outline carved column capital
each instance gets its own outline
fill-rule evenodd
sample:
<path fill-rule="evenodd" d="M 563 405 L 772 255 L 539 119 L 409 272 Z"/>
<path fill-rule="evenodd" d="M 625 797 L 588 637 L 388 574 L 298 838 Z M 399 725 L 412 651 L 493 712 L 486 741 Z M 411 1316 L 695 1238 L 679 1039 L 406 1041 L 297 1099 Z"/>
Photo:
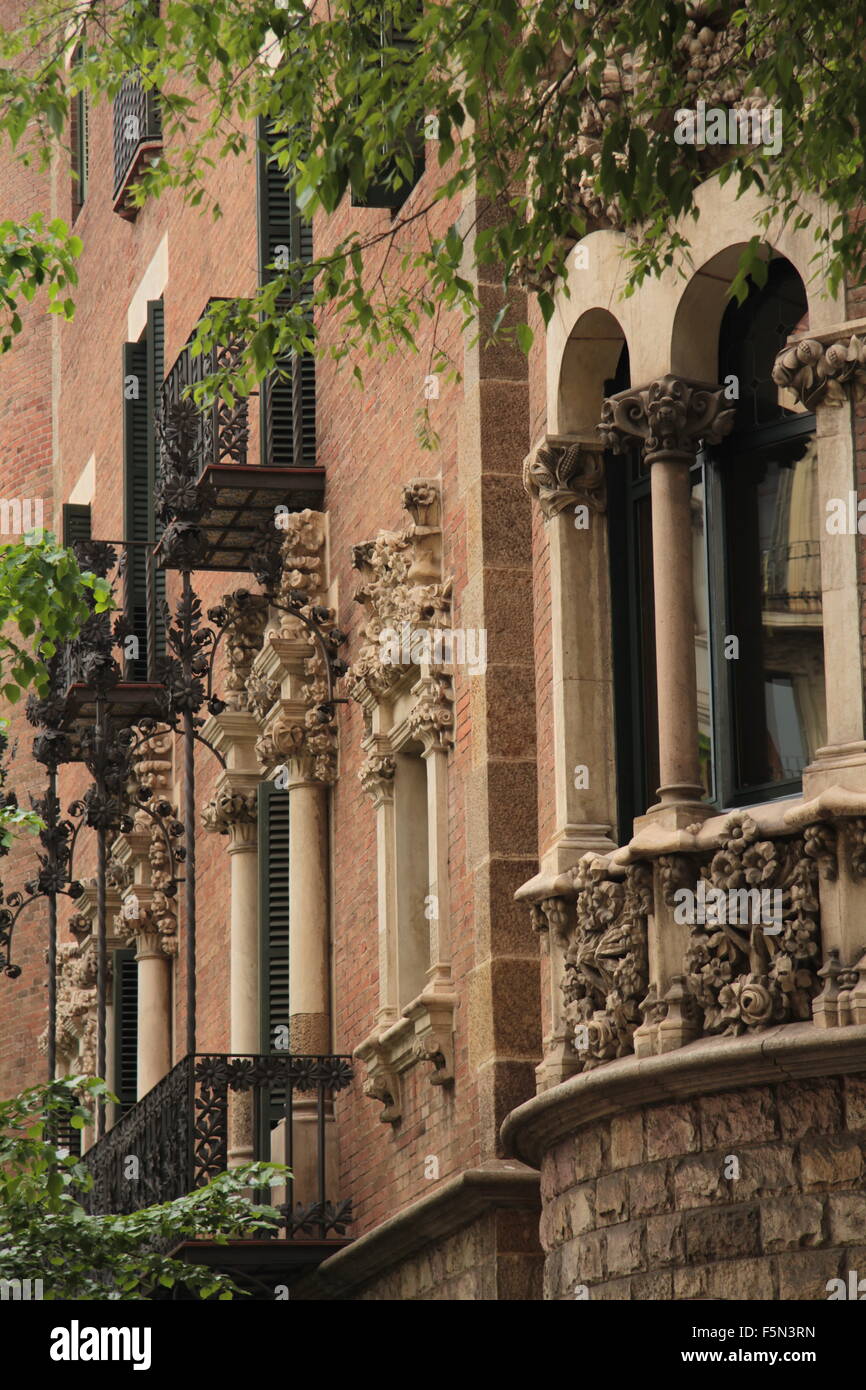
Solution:
<path fill-rule="evenodd" d="M 178 953 L 177 925 L 173 910 L 169 908 L 161 894 L 152 894 L 148 905 L 139 907 L 136 916 L 127 916 L 123 911 L 116 919 L 117 934 L 128 944 L 135 947 L 137 961 L 154 958 L 174 959 Z"/>
<path fill-rule="evenodd" d="M 425 757 L 434 751 L 447 752 L 453 745 L 453 734 L 454 720 L 453 707 L 454 697 L 450 681 L 433 677 L 424 677 L 413 686 L 416 702 L 408 716 L 409 726 L 414 736 L 422 743 Z"/>
<path fill-rule="evenodd" d="M 530 498 L 537 501 L 545 518 L 549 520 L 567 508 L 582 504 L 597 512 L 605 511 L 604 444 L 597 441 L 581 441 L 565 436 L 548 435 L 526 456 L 523 466 L 523 486 Z"/>
<path fill-rule="evenodd" d="M 315 708 L 307 708 L 298 702 L 282 701 L 276 716 L 256 743 L 256 753 L 260 766 L 267 771 L 283 763 L 286 768 L 291 782 L 318 782 L 329 785 L 337 779 L 337 750 L 336 727 L 334 720 L 323 722 Z"/>
<path fill-rule="evenodd" d="M 642 387 L 627 390 L 604 400 L 598 429 L 605 447 L 619 454 L 637 443 L 642 447 L 647 462 L 651 464 L 674 455 L 693 457 L 700 441 L 717 444 L 733 427 L 735 410 L 725 406 L 724 388 L 705 383 L 696 383 L 668 374 Z"/>
<path fill-rule="evenodd" d="M 866 341 L 853 334 L 849 337 L 841 336 L 837 341 L 823 342 L 817 339 L 804 339 L 783 349 L 776 357 L 772 378 L 777 385 L 791 391 L 805 408 L 811 411 L 820 405 L 840 407 L 848 398 L 857 403 L 866 396 Z"/>
<path fill-rule="evenodd" d="M 229 851 L 254 847 L 256 843 L 257 809 L 257 798 L 255 789 L 244 790 L 225 785 L 219 789 L 202 810 L 202 824 L 205 829 L 230 837 Z"/>

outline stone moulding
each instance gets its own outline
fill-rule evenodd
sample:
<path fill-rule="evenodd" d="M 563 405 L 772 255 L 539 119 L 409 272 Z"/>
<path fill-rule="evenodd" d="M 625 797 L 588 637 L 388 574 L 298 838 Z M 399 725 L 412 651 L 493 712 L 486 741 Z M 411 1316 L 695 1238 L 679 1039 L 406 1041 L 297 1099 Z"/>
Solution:
<path fill-rule="evenodd" d="M 669 1102 L 731 1090 L 741 1091 L 752 1086 L 792 1080 L 862 1073 L 866 1056 L 866 1026 L 820 1030 L 806 1023 L 776 1026 L 765 1032 L 735 1037 L 702 1038 L 666 1055 L 621 1058 L 600 1069 L 574 1076 L 517 1107 L 505 1120 L 500 1131 L 504 1152 L 537 1168 L 549 1148 L 577 1131 L 614 1116 L 660 1102 Z"/>
<path fill-rule="evenodd" d="M 356 1239 L 322 1263 L 313 1277 L 316 1298 L 327 1297 L 340 1298 L 380 1275 L 392 1273 L 399 1263 L 410 1259 L 432 1244 L 438 1244 L 490 1211 L 513 1210 L 531 1212 L 536 1222 L 540 1213 L 539 1176 L 533 1169 L 513 1160 L 496 1159 L 476 1168 L 470 1168 L 442 1182 L 436 1189 Z"/>

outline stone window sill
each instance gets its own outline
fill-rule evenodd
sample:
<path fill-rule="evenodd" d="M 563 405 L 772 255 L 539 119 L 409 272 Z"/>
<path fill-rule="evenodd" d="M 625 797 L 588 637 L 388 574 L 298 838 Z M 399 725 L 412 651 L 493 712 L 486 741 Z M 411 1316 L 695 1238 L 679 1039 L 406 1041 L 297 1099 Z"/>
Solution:
<path fill-rule="evenodd" d="M 364 1063 L 368 1070 L 363 1093 L 383 1103 L 381 1122 L 395 1124 L 403 1117 L 402 1076 L 420 1062 L 432 1062 L 433 1070 L 429 1078 L 432 1085 L 445 1085 L 453 1083 L 453 1018 L 457 998 L 453 993 L 425 991 L 403 1009 L 401 1018 L 378 1027 L 355 1048 L 354 1057 Z"/>

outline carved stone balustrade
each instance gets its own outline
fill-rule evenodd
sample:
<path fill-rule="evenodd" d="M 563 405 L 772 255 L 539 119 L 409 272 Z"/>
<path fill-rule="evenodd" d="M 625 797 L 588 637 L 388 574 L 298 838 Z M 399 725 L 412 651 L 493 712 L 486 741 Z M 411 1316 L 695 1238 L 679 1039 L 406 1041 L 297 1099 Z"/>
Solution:
<path fill-rule="evenodd" d="M 645 825 L 628 845 L 609 854 L 589 853 L 565 873 L 537 875 L 517 895 L 531 907 L 533 925 L 548 936 L 550 968 L 562 1002 L 552 1010 L 539 1077 L 540 1089 L 628 1054 L 661 1055 L 702 1037 L 752 1034 L 781 1025 L 810 1023 L 824 1029 L 866 1023 L 866 796 L 836 787 L 809 801 L 779 802 L 716 816 L 682 830 Z"/>

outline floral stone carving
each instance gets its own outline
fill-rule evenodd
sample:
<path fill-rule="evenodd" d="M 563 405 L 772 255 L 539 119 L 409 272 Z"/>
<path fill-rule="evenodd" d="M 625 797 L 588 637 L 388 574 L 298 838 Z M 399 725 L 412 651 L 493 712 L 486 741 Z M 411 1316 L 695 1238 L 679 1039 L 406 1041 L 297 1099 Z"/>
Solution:
<path fill-rule="evenodd" d="M 613 878 L 604 863 L 586 855 L 572 873 L 577 894 L 575 905 L 576 923 L 565 955 L 565 972 L 562 984 L 566 1019 L 573 1033 L 574 1044 L 585 1070 L 633 1051 L 633 1034 L 641 1022 L 640 1004 L 648 989 L 647 918 L 652 909 L 652 870 L 644 863 L 629 866 L 623 878 Z"/>
<path fill-rule="evenodd" d="M 754 890 L 771 893 L 774 914 L 768 921 L 762 912 L 706 913 L 708 917 L 736 916 L 734 921 L 710 920 L 692 925 L 690 944 L 685 955 L 688 987 L 703 1011 L 703 1033 L 736 1035 L 786 1022 L 809 1020 L 812 1000 L 820 986 L 817 973 L 820 962 L 818 881 L 818 860 L 808 855 L 804 837 L 777 840 L 761 839 L 754 821 L 747 814 L 737 814 L 727 822 L 725 840 L 701 875 L 710 885 L 727 893 Z"/>

